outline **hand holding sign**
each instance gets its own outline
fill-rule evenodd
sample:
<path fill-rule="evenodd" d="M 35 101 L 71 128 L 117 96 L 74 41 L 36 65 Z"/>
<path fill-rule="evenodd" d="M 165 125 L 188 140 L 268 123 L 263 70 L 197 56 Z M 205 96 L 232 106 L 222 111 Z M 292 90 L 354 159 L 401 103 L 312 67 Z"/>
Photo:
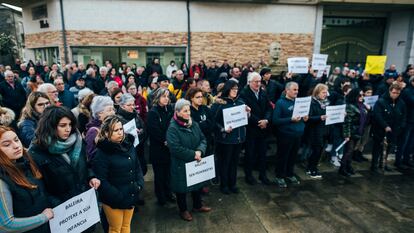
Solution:
<path fill-rule="evenodd" d="M 295 117 L 299 117 L 299 121 L 301 117 L 304 117 L 309 115 L 310 107 L 312 99 L 312 98 L 310 95 L 309 97 L 297 98 L 296 97 L 295 102 L 292 116 Z M 294 121 L 293 117 L 292 120 Z"/>
<path fill-rule="evenodd" d="M 42 214 L 44 214 L 49 220 L 53 218 L 54 216 L 53 210 L 50 208 L 45 208 L 47 209 L 43 210 Z"/>

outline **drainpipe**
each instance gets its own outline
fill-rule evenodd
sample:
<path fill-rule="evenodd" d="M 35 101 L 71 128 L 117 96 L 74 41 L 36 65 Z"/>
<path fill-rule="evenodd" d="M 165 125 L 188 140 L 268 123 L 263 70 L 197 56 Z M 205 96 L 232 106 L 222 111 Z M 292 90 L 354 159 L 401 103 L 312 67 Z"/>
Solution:
<path fill-rule="evenodd" d="M 63 43 L 64 57 L 64 61 L 66 65 L 68 62 L 68 58 L 67 43 L 66 32 L 64 18 L 63 1 L 64 0 L 59 0 L 60 6 L 61 17 L 62 27 L 62 35 Z"/>
<path fill-rule="evenodd" d="M 191 36 L 190 19 L 190 2 L 191 1 L 187 0 L 187 55 L 188 61 L 187 63 L 190 67 L 191 59 Z"/>

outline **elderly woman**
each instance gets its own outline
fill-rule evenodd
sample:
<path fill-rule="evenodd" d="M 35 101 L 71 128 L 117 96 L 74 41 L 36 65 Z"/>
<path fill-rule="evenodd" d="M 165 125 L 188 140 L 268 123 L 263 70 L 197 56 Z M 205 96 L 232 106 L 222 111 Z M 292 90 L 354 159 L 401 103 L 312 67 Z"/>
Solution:
<path fill-rule="evenodd" d="M 35 130 L 36 130 L 40 115 L 41 115 L 46 107 L 50 105 L 50 101 L 48 95 L 44 93 L 40 92 L 32 92 L 28 97 L 25 107 L 23 108 L 21 117 L 19 123 L 18 122 L 19 133 L 22 142 L 25 148 L 29 147 L 31 142 L 35 135 Z"/>
<path fill-rule="evenodd" d="M 154 189 L 158 200 L 158 204 L 162 206 L 166 204 L 166 201 L 175 202 L 175 199 L 171 193 L 170 182 L 170 152 L 167 146 L 166 134 L 173 114 L 173 110 L 170 104 L 169 93 L 168 89 L 160 88 L 153 93 L 154 95 L 153 106 L 149 112 L 147 122 L 150 144 L 149 153 L 151 162 L 153 167 L 154 177 Z"/>
<path fill-rule="evenodd" d="M 318 84 L 314 89 L 312 95 L 312 100 L 310 108 L 309 119 L 307 123 L 307 127 L 309 134 L 310 145 L 312 149 L 312 153 L 308 159 L 307 174 L 312 178 L 317 179 L 322 177 L 318 170 L 318 165 L 322 152 L 322 151 L 327 134 L 327 126 L 325 126 L 326 114 L 326 108 L 329 104 L 329 100 L 327 98 L 328 90 L 328 86 L 324 84 Z"/>
<path fill-rule="evenodd" d="M 86 152 L 88 161 L 91 161 L 95 155 L 96 151 L 96 143 L 95 139 L 98 134 L 100 126 L 106 117 L 115 114 L 114 104 L 110 97 L 102 96 L 95 96 L 92 101 L 90 107 L 92 114 L 92 118 L 90 122 L 86 126 L 85 134 L 86 148 Z"/>
<path fill-rule="evenodd" d="M 220 98 L 217 98 L 212 107 L 212 111 L 215 116 L 215 122 L 214 129 L 216 144 L 216 153 L 218 157 L 220 180 L 220 188 L 222 193 L 227 195 L 231 193 L 239 193 L 239 190 L 236 185 L 237 179 L 237 167 L 240 153 L 242 148 L 242 144 L 245 142 L 246 134 L 246 127 L 244 126 L 233 129 L 232 127 L 224 128 L 223 109 L 229 108 L 245 104 L 239 97 L 238 92 L 238 83 L 232 80 L 228 80 L 224 86 Z M 246 111 L 250 113 L 250 108 L 246 106 Z"/>
<path fill-rule="evenodd" d="M 141 168 L 144 175 L 146 174 L 147 170 L 145 158 L 145 144 L 146 136 L 145 123 L 140 117 L 135 109 L 135 98 L 131 94 L 127 93 L 127 94 L 122 95 L 120 102 L 120 107 L 117 113 L 117 115 L 121 117 L 123 124 L 130 122 L 132 120 L 134 120 L 136 125 L 139 139 L 139 143 L 136 149 L 136 153 L 141 165 Z"/>
<path fill-rule="evenodd" d="M 98 189 L 107 221 L 109 225 L 109 233 L 129 233 L 131 221 L 133 216 L 135 203 L 137 203 L 139 193 L 143 187 L 144 183 L 142 172 L 134 147 L 134 136 L 124 133 L 121 117 L 115 116 L 109 116 L 102 123 L 98 137 L 97 150 L 96 156 L 93 161 L 93 169 L 97 177 L 102 180 L 102 184 Z"/>
<path fill-rule="evenodd" d="M 201 196 L 201 188 L 203 187 L 203 183 L 195 184 L 187 188 L 185 164 L 194 161 L 201 161 L 202 157 L 205 153 L 207 143 L 203 133 L 197 123 L 191 121 L 191 112 L 190 108 L 191 104 L 188 100 L 179 99 L 175 105 L 175 112 L 167 132 L 167 144 L 170 150 L 171 156 L 171 188 L 176 193 L 178 208 L 179 206 L 180 216 L 183 220 L 190 221 L 192 220 L 192 216 L 187 209 L 186 197 L 186 193 L 191 192 L 193 200 L 193 210 L 196 212 L 208 212 L 212 209 L 202 205 Z"/>
<path fill-rule="evenodd" d="M 30 156 L 24 148 L 16 134 L 11 128 L 0 126 L 0 210 L 0 228 L 2 233 L 13 232 L 42 233 L 46 233 L 51 232 L 47 223 L 53 216 L 53 212 L 49 205 L 42 179 L 42 175 Z"/>
<path fill-rule="evenodd" d="M 148 113 L 147 102 L 145 98 L 140 94 L 138 90 L 139 86 L 138 86 L 134 83 L 130 83 L 132 84 L 128 84 L 126 88 L 128 94 L 129 92 L 135 99 L 135 109 L 141 118 L 145 122 L 146 122 L 147 114 Z"/>

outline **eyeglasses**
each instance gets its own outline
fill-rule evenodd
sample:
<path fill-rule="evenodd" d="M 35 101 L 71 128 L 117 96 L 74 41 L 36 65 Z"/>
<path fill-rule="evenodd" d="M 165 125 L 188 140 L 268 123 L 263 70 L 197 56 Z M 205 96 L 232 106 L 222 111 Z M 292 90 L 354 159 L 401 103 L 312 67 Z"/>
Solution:
<path fill-rule="evenodd" d="M 262 81 L 259 80 L 255 80 L 257 81 L 250 81 L 253 83 L 260 83 Z"/>
<path fill-rule="evenodd" d="M 56 83 L 57 86 L 64 85 L 64 83 Z"/>
<path fill-rule="evenodd" d="M 236 91 L 238 91 L 238 88 L 236 87 L 232 88 L 231 89 L 231 90 Z"/>
<path fill-rule="evenodd" d="M 47 93 L 54 94 L 58 93 L 58 91 L 56 90 L 52 91 L 50 91 Z"/>

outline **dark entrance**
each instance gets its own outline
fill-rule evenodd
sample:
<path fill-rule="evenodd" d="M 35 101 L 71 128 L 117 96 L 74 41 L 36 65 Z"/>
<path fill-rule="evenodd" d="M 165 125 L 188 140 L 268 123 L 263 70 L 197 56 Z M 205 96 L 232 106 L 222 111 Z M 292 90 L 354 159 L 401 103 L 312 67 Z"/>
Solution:
<path fill-rule="evenodd" d="M 339 17 L 324 17 L 322 35 L 322 40 L 320 52 L 323 54 L 328 54 L 328 63 L 332 64 L 333 67 L 338 66 L 342 67 L 346 61 L 352 69 L 354 67 L 360 62 L 364 68 L 367 55 L 380 55 L 382 52 L 382 48 L 386 23 L 386 18 L 361 18 Z"/>

